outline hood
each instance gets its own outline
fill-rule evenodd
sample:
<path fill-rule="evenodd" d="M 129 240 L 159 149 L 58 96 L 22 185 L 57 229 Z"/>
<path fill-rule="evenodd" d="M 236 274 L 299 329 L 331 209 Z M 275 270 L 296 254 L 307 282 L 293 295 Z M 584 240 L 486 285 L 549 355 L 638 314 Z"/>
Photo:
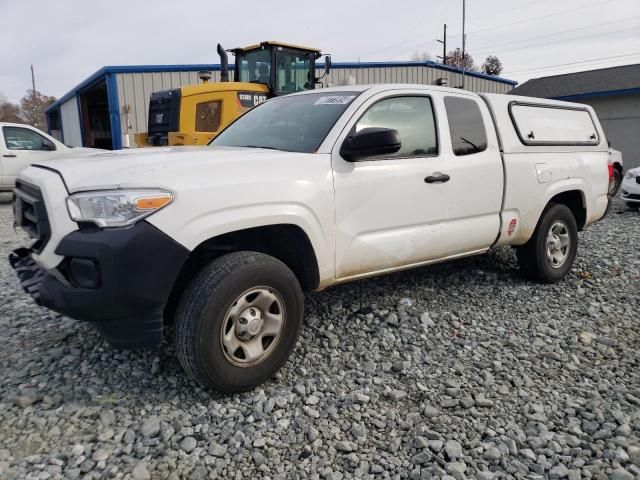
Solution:
<path fill-rule="evenodd" d="M 217 147 L 200 146 L 188 147 L 145 148 L 113 151 L 97 151 L 91 154 L 69 156 L 53 160 L 34 163 L 33 165 L 55 170 L 62 175 L 70 193 L 81 191 L 124 188 L 138 188 L 161 187 L 178 190 L 181 186 L 210 182 L 221 177 L 242 175 L 247 176 L 265 175 L 270 170 L 284 168 L 286 163 L 294 158 L 301 162 L 300 157 L 314 154 L 287 152 L 253 148 Z"/>

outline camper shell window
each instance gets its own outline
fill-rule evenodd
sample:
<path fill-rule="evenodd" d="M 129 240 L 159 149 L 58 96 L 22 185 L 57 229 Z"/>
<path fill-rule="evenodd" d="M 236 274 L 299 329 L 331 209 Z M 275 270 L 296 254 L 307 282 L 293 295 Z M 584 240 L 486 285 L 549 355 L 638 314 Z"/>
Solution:
<path fill-rule="evenodd" d="M 585 108 L 515 102 L 510 102 L 509 107 L 509 113 L 515 129 L 521 142 L 525 145 L 534 146 L 554 145 L 565 146 L 598 145 L 600 141 L 597 128 L 589 111 Z"/>

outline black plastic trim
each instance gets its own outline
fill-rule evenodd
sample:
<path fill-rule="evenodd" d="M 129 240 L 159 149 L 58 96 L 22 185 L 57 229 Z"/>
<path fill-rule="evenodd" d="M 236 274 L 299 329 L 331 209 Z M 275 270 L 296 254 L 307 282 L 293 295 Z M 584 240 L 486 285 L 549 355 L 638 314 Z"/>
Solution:
<path fill-rule="evenodd" d="M 10 261 L 16 270 L 26 291 L 32 295 L 38 304 L 73 318 L 92 322 L 110 344 L 123 348 L 133 348 L 158 345 L 162 341 L 164 328 L 163 311 L 178 275 L 189 254 L 187 249 L 147 222 L 143 221 L 129 228 L 88 231 L 75 231 L 63 238 L 56 249 L 56 254 L 69 258 L 92 259 L 97 267 L 100 281 L 98 288 L 79 288 L 69 284 L 65 285 L 55 276 L 40 269 L 31 259 L 28 250 L 20 249 L 11 254 Z M 59 273 L 68 276 L 68 269 L 60 268 Z M 38 279 L 35 286 L 33 278 Z M 25 285 L 23 279 L 30 283 Z M 18 271 L 17 264 L 22 270 Z"/>

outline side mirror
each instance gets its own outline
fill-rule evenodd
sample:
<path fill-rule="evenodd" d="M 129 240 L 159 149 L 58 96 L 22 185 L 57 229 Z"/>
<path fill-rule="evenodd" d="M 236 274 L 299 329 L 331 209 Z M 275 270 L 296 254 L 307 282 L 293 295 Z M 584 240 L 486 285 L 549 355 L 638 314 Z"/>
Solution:
<path fill-rule="evenodd" d="M 330 55 L 326 55 L 325 58 L 325 76 L 329 74 L 332 64 Z"/>
<path fill-rule="evenodd" d="M 340 150 L 340 155 L 346 160 L 352 162 L 368 157 L 395 153 L 400 150 L 401 146 L 400 136 L 397 130 L 393 129 L 377 127 L 370 127 L 350 135 L 344 140 Z"/>

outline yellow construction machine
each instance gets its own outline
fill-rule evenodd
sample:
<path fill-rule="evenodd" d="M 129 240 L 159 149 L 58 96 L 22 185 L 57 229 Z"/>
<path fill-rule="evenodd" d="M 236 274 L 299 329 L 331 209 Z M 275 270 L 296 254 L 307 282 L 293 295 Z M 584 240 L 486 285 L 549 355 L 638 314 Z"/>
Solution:
<path fill-rule="evenodd" d="M 272 41 L 267 41 L 255 45 L 230 50 L 235 56 L 234 81 L 230 81 L 227 52 L 218 44 L 217 50 L 220 57 L 220 82 L 209 82 L 212 72 L 200 72 L 202 84 L 186 86 L 152 93 L 149 105 L 148 132 L 135 134 L 135 141 L 138 147 L 176 145 L 205 145 L 231 122 L 247 110 L 271 97 L 312 89 L 322 79 L 315 76 L 316 68 L 315 63 L 321 56 L 320 50 L 312 48 Z M 331 60 L 328 54 L 325 58 L 325 75 L 329 72 Z"/>

